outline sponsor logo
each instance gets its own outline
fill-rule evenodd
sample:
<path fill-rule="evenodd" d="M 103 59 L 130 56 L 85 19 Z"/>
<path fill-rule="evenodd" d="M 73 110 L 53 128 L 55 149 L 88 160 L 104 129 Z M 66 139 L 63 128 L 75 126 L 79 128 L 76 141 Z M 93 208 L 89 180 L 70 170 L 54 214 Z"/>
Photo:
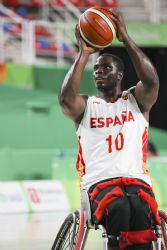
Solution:
<path fill-rule="evenodd" d="M 98 101 L 93 101 L 93 104 L 100 104 L 100 102 Z"/>

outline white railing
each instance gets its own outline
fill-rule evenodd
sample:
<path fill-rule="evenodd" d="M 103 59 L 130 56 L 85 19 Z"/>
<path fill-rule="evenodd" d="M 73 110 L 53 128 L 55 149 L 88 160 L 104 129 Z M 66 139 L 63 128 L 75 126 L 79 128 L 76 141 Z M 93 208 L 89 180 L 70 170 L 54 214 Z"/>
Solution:
<path fill-rule="evenodd" d="M 59 65 L 67 63 L 71 64 L 74 60 L 76 56 L 77 52 L 75 34 L 75 23 L 54 23 L 46 21 L 30 21 L 19 19 L 12 19 L 0 18 L 0 64 L 8 61 L 16 63 L 32 64 L 47 63 L 58 63 Z M 42 29 L 46 30 L 46 34 L 42 35 L 37 33 L 37 27 L 42 27 Z M 90 60 L 90 66 L 95 60 L 96 56 L 92 56 Z"/>
<path fill-rule="evenodd" d="M 148 0 L 144 0 L 145 7 L 149 14 L 149 19 L 151 23 L 159 23 L 160 21 L 160 0 L 154 0 L 150 1 Z"/>
<path fill-rule="evenodd" d="M 76 41 L 74 33 L 75 25 L 80 15 L 80 11 L 75 7 L 68 4 L 68 0 L 62 0 L 66 4 L 69 11 L 72 11 L 76 18 L 76 21 L 66 20 L 62 23 L 63 22 L 51 22 L 42 20 L 38 21 L 29 21 L 21 18 L 16 14 L 7 8 L 0 4 L 0 10 L 5 12 L 6 14 L 10 15 L 10 18 L 0 18 L 0 63 L 8 61 L 12 61 L 16 63 L 23 63 L 30 64 L 52 62 L 60 64 L 69 63 L 73 62 L 77 52 L 76 45 Z M 141 13 L 144 11 L 149 14 L 148 20 L 153 23 L 157 23 L 160 22 L 160 0 L 142 0 L 142 9 L 139 4 Z M 135 0 L 120 0 L 120 6 L 122 1 L 123 6 L 122 10 L 126 11 L 126 16 L 129 16 L 127 10 L 130 14 L 130 10 L 132 7 L 134 12 Z M 50 35 L 46 36 L 43 36 L 37 33 L 36 31 L 38 27 L 41 27 L 47 31 Z M 90 64 L 94 63 L 96 56 L 91 57 Z M 10 30 L 10 26 L 13 26 L 13 30 Z M 49 48 L 50 44 L 52 46 Z M 137 6 L 136 9 L 137 12 Z"/>
<path fill-rule="evenodd" d="M 139 0 L 141 1 L 135 0 L 119 0 L 120 10 L 124 17 L 124 18 L 126 21 L 135 22 L 137 21 L 142 22 L 159 23 L 160 21 L 160 2 L 163 0 Z"/>

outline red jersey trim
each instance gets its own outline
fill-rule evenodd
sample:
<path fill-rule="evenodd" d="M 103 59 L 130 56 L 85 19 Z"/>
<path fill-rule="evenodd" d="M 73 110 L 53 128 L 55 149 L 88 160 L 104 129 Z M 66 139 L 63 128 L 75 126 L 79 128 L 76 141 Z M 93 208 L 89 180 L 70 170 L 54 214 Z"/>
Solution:
<path fill-rule="evenodd" d="M 147 157 L 147 152 L 148 138 L 148 129 L 146 126 L 143 134 L 142 137 L 142 159 L 144 163 L 146 163 Z"/>
<path fill-rule="evenodd" d="M 83 159 L 82 148 L 80 141 L 80 135 L 78 138 L 79 150 L 76 164 L 76 168 L 78 172 L 80 181 L 82 181 L 82 177 L 86 174 L 86 167 L 85 163 Z"/>
<path fill-rule="evenodd" d="M 148 175 L 148 171 L 146 165 L 147 158 L 147 154 L 148 138 L 148 129 L 146 126 L 142 136 L 142 169 L 144 174 Z"/>

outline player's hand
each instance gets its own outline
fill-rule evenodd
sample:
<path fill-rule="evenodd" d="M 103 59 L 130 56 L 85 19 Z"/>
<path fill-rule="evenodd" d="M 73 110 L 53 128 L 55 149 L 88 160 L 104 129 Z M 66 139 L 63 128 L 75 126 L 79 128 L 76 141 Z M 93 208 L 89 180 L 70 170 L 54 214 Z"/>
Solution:
<path fill-rule="evenodd" d="M 88 45 L 83 39 L 80 34 L 78 23 L 75 28 L 75 35 L 77 40 L 78 46 L 80 51 L 86 54 L 90 54 L 88 55 L 95 53 L 99 51 L 100 49 L 95 48 Z"/>
<path fill-rule="evenodd" d="M 114 11 L 111 11 L 112 13 L 111 17 L 116 24 L 117 28 L 117 37 L 120 42 L 124 42 L 127 38 L 128 40 L 128 35 L 125 24 L 121 15 L 118 13 Z"/>

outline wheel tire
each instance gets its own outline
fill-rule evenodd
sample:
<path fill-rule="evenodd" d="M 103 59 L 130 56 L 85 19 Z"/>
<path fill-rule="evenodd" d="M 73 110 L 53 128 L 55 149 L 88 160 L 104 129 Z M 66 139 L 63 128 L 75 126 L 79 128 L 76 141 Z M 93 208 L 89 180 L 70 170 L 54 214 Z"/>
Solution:
<path fill-rule="evenodd" d="M 164 211 L 161 210 L 160 209 L 159 214 L 161 221 L 162 237 L 162 244 L 161 249 L 163 250 L 167 250 L 167 215 Z"/>
<path fill-rule="evenodd" d="M 80 221 L 79 212 L 77 211 L 74 213 L 70 213 L 66 218 L 60 228 L 55 240 L 51 249 L 52 250 L 73 250 L 75 246 L 78 232 L 79 222 Z"/>

